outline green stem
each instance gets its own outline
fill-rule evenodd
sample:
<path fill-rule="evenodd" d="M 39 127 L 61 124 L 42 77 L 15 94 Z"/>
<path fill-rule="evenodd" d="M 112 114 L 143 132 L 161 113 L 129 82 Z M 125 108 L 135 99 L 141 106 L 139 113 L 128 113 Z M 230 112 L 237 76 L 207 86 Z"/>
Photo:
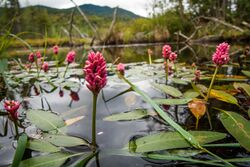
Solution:
<path fill-rule="evenodd" d="M 59 69 L 59 64 L 58 55 L 54 55 L 56 56 L 56 61 L 57 71 L 57 75 L 59 75 L 59 71 L 58 67 Z"/>
<path fill-rule="evenodd" d="M 17 123 L 18 122 L 14 121 L 15 130 L 17 139 L 19 138 L 19 135 Z"/>
<path fill-rule="evenodd" d="M 37 70 L 37 78 L 39 78 L 39 69 L 37 59 L 35 62 Z"/>
<path fill-rule="evenodd" d="M 64 79 L 69 66 L 69 63 L 68 63 L 65 70 L 63 77 Z"/>
<path fill-rule="evenodd" d="M 92 120 L 92 144 L 95 148 L 97 146 L 96 143 L 96 107 L 98 94 L 93 93 L 93 105 Z"/>
<path fill-rule="evenodd" d="M 168 72 L 169 74 L 168 65 L 168 59 L 165 59 L 166 64 L 165 64 L 166 78 L 166 83 L 168 80 Z"/>
<path fill-rule="evenodd" d="M 195 129 L 198 130 L 199 119 L 196 119 L 196 124 Z"/>
<path fill-rule="evenodd" d="M 210 93 L 215 79 L 216 77 L 217 72 L 218 72 L 219 67 L 217 65 L 213 75 L 210 85 L 208 90 L 207 95 L 205 99 L 207 102 L 209 98 L 210 97 Z"/>
<path fill-rule="evenodd" d="M 151 54 L 148 54 L 149 58 L 149 64 L 152 64 L 152 61 Z"/>

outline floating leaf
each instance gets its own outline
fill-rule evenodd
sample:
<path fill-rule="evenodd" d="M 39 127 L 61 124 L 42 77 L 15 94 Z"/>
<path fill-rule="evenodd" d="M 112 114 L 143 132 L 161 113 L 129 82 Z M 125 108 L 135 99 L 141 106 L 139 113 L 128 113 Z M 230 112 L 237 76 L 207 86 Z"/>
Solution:
<path fill-rule="evenodd" d="M 28 138 L 26 134 L 22 134 L 19 138 L 17 143 L 17 147 L 13 161 L 11 167 L 19 167 L 19 165 L 22 159 L 23 155 L 25 151 L 27 140 Z"/>
<path fill-rule="evenodd" d="M 186 91 L 183 95 L 183 97 L 188 98 L 195 98 L 199 96 L 199 93 L 192 89 L 190 89 Z"/>
<path fill-rule="evenodd" d="M 35 151 L 46 152 L 56 152 L 60 151 L 60 148 L 57 147 L 46 141 L 42 140 L 38 140 L 34 139 L 36 140 L 30 140 L 27 144 L 26 148 L 28 148 Z"/>
<path fill-rule="evenodd" d="M 45 141 L 49 142 L 57 146 L 66 147 L 70 147 L 82 145 L 88 145 L 88 143 L 84 140 L 83 139 L 71 136 L 61 135 L 56 135 L 44 134 L 43 136 Z"/>
<path fill-rule="evenodd" d="M 192 101 L 188 103 L 188 106 L 191 112 L 196 118 L 197 119 L 199 120 L 205 113 L 206 111 L 206 102 L 204 100 L 198 99 L 193 99 Z"/>
<path fill-rule="evenodd" d="M 175 84 L 188 85 L 188 82 L 182 79 L 176 78 L 172 78 L 172 80 L 171 78 L 172 82 L 176 83 Z"/>
<path fill-rule="evenodd" d="M 44 155 L 31 158 L 25 160 L 21 162 L 19 167 L 59 167 L 69 158 L 74 156 L 74 155 L 66 153 L 54 153 L 52 154 Z"/>
<path fill-rule="evenodd" d="M 163 154 L 170 155 L 178 156 L 183 157 L 189 157 L 194 156 L 203 152 L 202 150 L 186 149 L 176 149 L 172 150 L 169 150 L 164 152 Z"/>
<path fill-rule="evenodd" d="M 220 114 L 220 119 L 223 125 L 232 136 L 247 150 L 250 151 L 250 122 L 240 115 L 234 112 L 230 112 L 222 110 L 219 110 L 223 112 L 221 113 Z"/>
<path fill-rule="evenodd" d="M 237 89 L 242 88 L 248 95 L 249 97 L 250 95 L 250 85 L 245 83 L 234 83 L 233 85 L 235 89 Z"/>
<path fill-rule="evenodd" d="M 149 115 L 151 114 L 146 110 L 142 110 L 138 109 L 138 110 L 122 113 L 115 114 L 104 118 L 105 121 L 122 121 L 133 120 L 140 119 Z"/>
<path fill-rule="evenodd" d="M 233 96 L 223 91 L 212 89 L 210 93 L 210 97 L 213 98 L 215 98 L 222 101 L 229 103 L 238 105 L 238 103 L 237 99 Z"/>
<path fill-rule="evenodd" d="M 192 98 L 186 98 L 184 99 L 154 99 L 154 102 L 158 104 L 171 105 L 181 105 L 186 104 L 192 100 Z"/>
<path fill-rule="evenodd" d="M 241 72 L 245 75 L 249 77 L 250 77 L 250 71 L 242 70 Z"/>
<path fill-rule="evenodd" d="M 178 97 L 182 96 L 182 93 L 177 89 L 171 86 L 166 85 L 162 84 L 153 84 L 154 87 L 164 92 L 169 95 L 174 97 Z"/>
<path fill-rule="evenodd" d="M 134 141 L 133 140 L 134 144 L 130 145 L 129 149 L 139 153 L 146 152 L 157 151 L 161 150 L 170 149 L 182 148 L 191 147 L 190 143 L 186 140 L 177 132 L 162 132 L 155 134 L 139 138 Z M 189 133 L 195 137 L 198 142 L 202 145 L 203 144 L 210 143 L 215 141 L 220 140 L 226 137 L 226 134 L 217 132 L 205 131 L 189 131 Z"/>
<path fill-rule="evenodd" d="M 28 111 L 27 112 L 27 118 L 31 123 L 36 125 L 39 128 L 44 131 L 48 131 L 57 129 L 62 127 L 66 125 L 65 124 L 62 118 L 61 118 L 57 115 L 46 111 L 40 110 L 30 110 Z"/>
<path fill-rule="evenodd" d="M 71 125 L 83 119 L 85 117 L 83 116 L 79 116 L 71 119 L 66 120 L 65 123 L 67 126 Z"/>

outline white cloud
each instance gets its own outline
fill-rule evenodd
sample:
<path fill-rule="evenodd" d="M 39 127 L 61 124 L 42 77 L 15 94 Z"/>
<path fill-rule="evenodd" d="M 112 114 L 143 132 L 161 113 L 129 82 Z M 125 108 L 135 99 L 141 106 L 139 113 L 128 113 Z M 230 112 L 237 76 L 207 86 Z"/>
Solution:
<path fill-rule="evenodd" d="M 147 16 L 148 14 L 146 7 L 148 3 L 148 1 L 144 0 L 75 0 L 75 1 L 78 5 L 87 4 L 93 4 L 101 6 L 107 6 L 114 7 L 118 6 L 125 9 L 133 12 L 136 14 L 143 16 Z M 44 5 L 56 8 L 67 8 L 72 7 L 74 6 L 72 2 L 69 0 L 19 0 L 21 6 L 36 5 Z"/>

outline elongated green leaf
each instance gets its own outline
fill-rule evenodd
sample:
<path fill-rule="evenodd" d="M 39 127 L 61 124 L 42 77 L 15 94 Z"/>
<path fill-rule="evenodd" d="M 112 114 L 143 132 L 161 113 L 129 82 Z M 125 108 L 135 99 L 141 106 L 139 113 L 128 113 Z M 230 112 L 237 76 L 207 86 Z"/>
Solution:
<path fill-rule="evenodd" d="M 148 116 L 150 113 L 146 110 L 141 110 L 139 109 L 134 111 L 128 112 L 115 114 L 104 118 L 105 121 L 119 121 L 134 120 L 142 118 Z"/>
<path fill-rule="evenodd" d="M 242 70 L 241 72 L 245 75 L 249 77 L 250 77 L 250 71 Z"/>
<path fill-rule="evenodd" d="M 158 104 L 173 105 L 181 105 L 186 104 L 192 100 L 192 98 L 187 98 L 185 99 L 154 99 L 154 102 Z"/>
<path fill-rule="evenodd" d="M 57 147 L 46 141 L 42 140 L 38 140 L 34 139 L 36 140 L 30 140 L 27 144 L 27 148 L 28 148 L 35 151 L 46 152 L 56 152 L 60 151 L 60 148 Z"/>
<path fill-rule="evenodd" d="M 163 132 L 155 134 L 136 139 L 136 140 L 131 142 L 133 142 L 132 146 L 130 142 L 130 147 L 127 146 L 129 149 L 139 153 L 146 152 L 156 151 L 170 149 L 192 147 L 189 142 L 184 139 L 179 133 L 175 132 Z M 206 131 L 189 131 L 190 134 L 193 135 L 200 144 L 204 144 L 213 142 L 222 139 L 226 137 L 226 134 L 222 133 Z"/>
<path fill-rule="evenodd" d="M 22 159 L 23 155 L 25 151 L 26 146 L 28 137 L 27 136 L 26 134 L 22 134 L 19 138 L 17 143 L 17 147 L 13 161 L 11 167 L 18 167 Z"/>
<path fill-rule="evenodd" d="M 177 89 L 171 86 L 166 85 L 162 84 L 152 84 L 154 87 L 164 92 L 169 95 L 173 96 L 174 97 L 178 97 L 182 96 L 182 93 Z"/>
<path fill-rule="evenodd" d="M 250 122 L 240 115 L 234 112 L 230 112 L 221 110 L 219 110 L 224 112 L 220 113 L 220 119 L 223 125 L 232 136 L 247 150 L 250 151 Z"/>
<path fill-rule="evenodd" d="M 88 153 L 87 153 L 83 155 L 79 158 L 80 159 L 74 162 L 74 163 L 69 166 L 70 167 L 85 167 L 90 160 L 97 154 L 97 152 L 91 153 L 92 152 Z"/>
<path fill-rule="evenodd" d="M 25 160 L 21 162 L 19 167 L 59 167 L 69 158 L 83 154 L 84 153 L 78 154 L 80 153 L 76 154 L 60 153 L 55 153 L 51 154 L 45 155 L 35 157 Z"/>
<path fill-rule="evenodd" d="M 223 101 L 229 103 L 238 105 L 238 103 L 237 99 L 233 96 L 223 91 L 212 89 L 210 93 L 210 97 L 213 98 L 215 98 L 221 101 Z"/>
<path fill-rule="evenodd" d="M 164 152 L 163 154 L 175 156 L 185 157 L 189 157 L 197 155 L 203 152 L 202 150 L 188 149 L 173 149 L 175 150 L 170 150 L 164 151 Z"/>
<path fill-rule="evenodd" d="M 176 78 L 172 78 L 172 80 L 171 78 L 172 82 L 176 83 L 175 84 L 188 85 L 188 82 L 182 79 Z"/>
<path fill-rule="evenodd" d="M 197 164 L 202 164 L 216 166 L 224 166 L 224 165 L 213 162 L 198 160 L 190 158 L 188 158 L 177 156 L 171 155 L 159 154 L 155 154 L 151 153 L 153 154 L 147 154 L 147 157 L 153 159 L 161 160 L 178 161 L 182 161 L 196 164 L 199 163 Z"/>
<path fill-rule="evenodd" d="M 199 96 L 200 94 L 194 90 L 192 89 L 190 89 L 186 91 L 183 95 L 184 98 L 195 98 Z"/>
<path fill-rule="evenodd" d="M 54 130 L 56 129 L 60 131 L 58 128 L 65 126 L 65 123 L 62 118 L 61 118 L 57 115 L 46 111 L 38 110 L 30 110 L 28 111 L 27 112 L 27 119 L 33 124 L 34 124 L 39 128 L 44 131 L 49 131 Z"/>
<path fill-rule="evenodd" d="M 250 95 L 250 85 L 245 83 L 234 83 L 233 85 L 235 89 L 237 89 L 242 88 L 248 95 L 249 97 Z"/>
<path fill-rule="evenodd" d="M 43 136 L 45 141 L 49 142 L 57 146 L 66 147 L 70 147 L 82 145 L 88 145 L 88 143 L 84 140 L 80 138 L 70 136 L 62 135 L 56 135 L 44 134 Z"/>

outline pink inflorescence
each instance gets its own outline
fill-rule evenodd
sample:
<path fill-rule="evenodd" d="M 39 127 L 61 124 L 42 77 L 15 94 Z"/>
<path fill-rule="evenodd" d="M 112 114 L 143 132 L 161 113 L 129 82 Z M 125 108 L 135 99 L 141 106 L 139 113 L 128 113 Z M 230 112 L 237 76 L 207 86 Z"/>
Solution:
<path fill-rule="evenodd" d="M 20 103 L 16 101 L 12 100 L 5 100 L 4 102 L 4 106 L 5 110 L 9 113 L 12 119 L 16 120 L 18 119 L 18 115 L 17 110 L 19 109 Z"/>
<path fill-rule="evenodd" d="M 43 71 L 46 72 L 49 70 L 49 66 L 48 62 L 44 62 L 42 66 Z"/>
<path fill-rule="evenodd" d="M 33 63 L 35 60 L 35 56 L 33 52 L 29 54 L 28 58 L 29 62 Z"/>
<path fill-rule="evenodd" d="M 71 51 L 67 54 L 66 59 L 66 60 L 68 63 L 69 64 L 73 63 L 75 59 L 75 55 L 76 55 L 75 51 Z"/>
<path fill-rule="evenodd" d="M 176 60 L 177 56 L 178 55 L 174 52 L 171 52 L 169 56 L 169 60 L 173 62 Z"/>
<path fill-rule="evenodd" d="M 224 43 L 219 44 L 216 49 L 216 52 L 213 54 L 212 59 L 215 65 L 216 64 L 218 66 L 220 66 L 228 63 L 230 59 L 229 55 L 228 51 L 229 53 L 230 45 L 228 43 L 222 42 Z"/>
<path fill-rule="evenodd" d="M 96 52 L 90 52 L 88 55 L 88 59 L 86 62 L 84 69 L 85 76 L 85 80 L 88 82 L 87 85 L 88 89 L 92 91 L 94 94 L 98 94 L 102 88 L 106 85 L 107 81 L 107 75 L 106 62 L 103 56 L 100 52 L 94 53 Z"/>
<path fill-rule="evenodd" d="M 162 49 L 162 56 L 167 59 L 168 59 L 172 51 L 170 46 L 168 45 L 164 45 Z"/>
<path fill-rule="evenodd" d="M 59 48 L 56 44 L 53 48 L 53 52 L 56 56 L 59 52 Z"/>
<path fill-rule="evenodd" d="M 36 56 L 39 60 L 42 56 L 40 51 L 39 51 L 36 52 Z"/>
<path fill-rule="evenodd" d="M 124 75 L 125 71 L 125 65 L 121 63 L 120 62 L 117 66 L 117 71 L 121 72 L 119 73 L 123 75 Z"/>

